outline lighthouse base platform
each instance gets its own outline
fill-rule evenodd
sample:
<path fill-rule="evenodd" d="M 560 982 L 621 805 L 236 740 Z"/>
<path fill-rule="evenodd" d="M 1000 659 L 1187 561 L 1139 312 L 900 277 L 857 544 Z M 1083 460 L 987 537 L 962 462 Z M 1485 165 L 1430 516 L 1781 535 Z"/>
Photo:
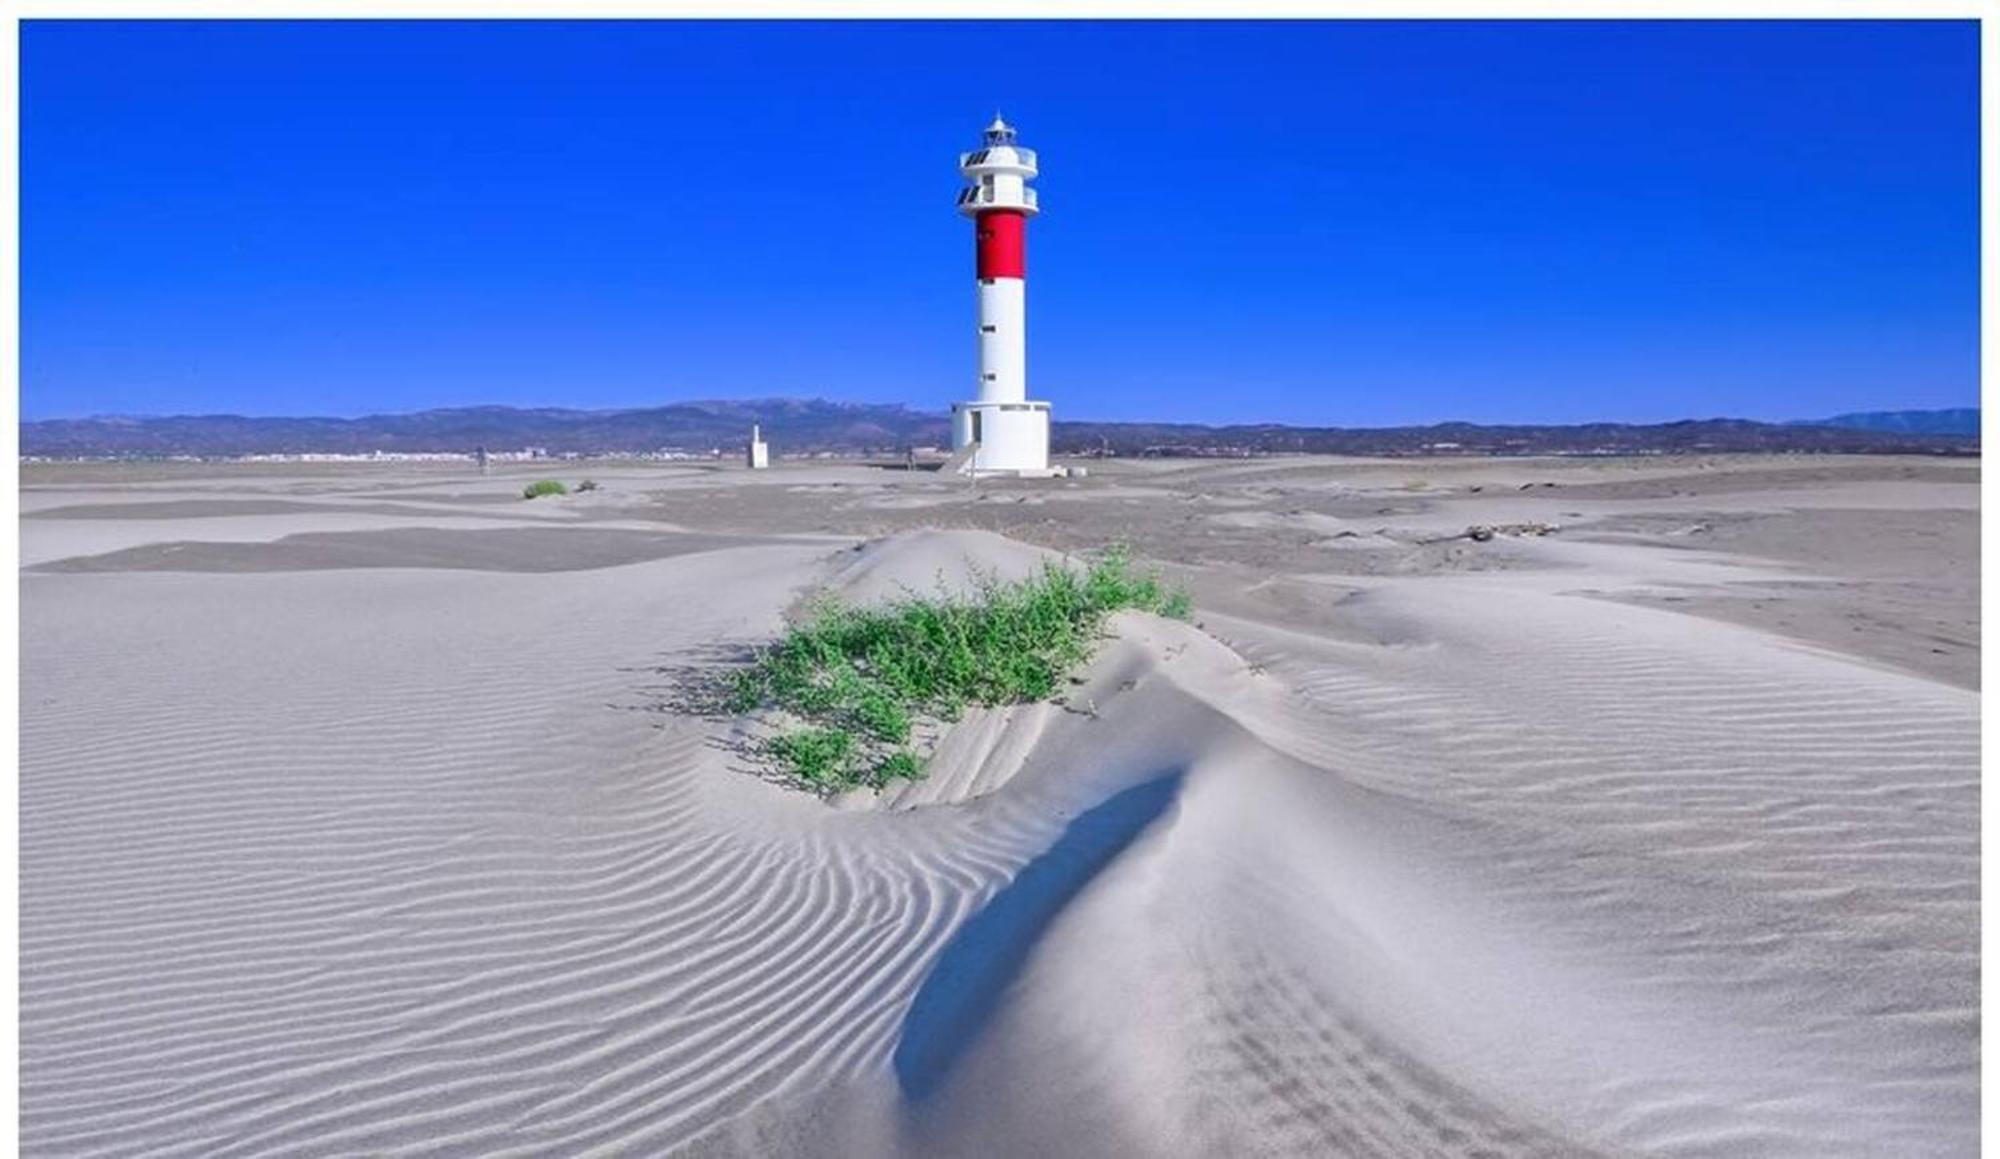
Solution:
<path fill-rule="evenodd" d="M 1051 477 L 1063 473 L 1050 467 L 1048 460 L 1050 404 L 1040 401 L 1002 402 L 992 401 L 957 402 L 953 407 L 953 447 L 955 455 L 970 448 L 972 452 L 961 470 L 975 476 Z"/>

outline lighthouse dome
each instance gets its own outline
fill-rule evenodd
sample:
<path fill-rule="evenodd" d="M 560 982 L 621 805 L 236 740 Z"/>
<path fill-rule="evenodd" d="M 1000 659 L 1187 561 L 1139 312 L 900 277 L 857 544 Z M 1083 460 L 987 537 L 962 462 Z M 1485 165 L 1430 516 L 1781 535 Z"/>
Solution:
<path fill-rule="evenodd" d="M 969 180 L 977 182 L 983 177 L 1009 177 L 1026 180 L 1038 175 L 1036 151 L 1018 144 L 1016 130 L 997 113 L 983 132 L 981 148 L 960 156 L 961 173 Z"/>
<path fill-rule="evenodd" d="M 958 194 L 957 205 L 960 212 L 969 217 L 996 210 L 1012 210 L 1031 216 L 1039 212 L 1037 191 L 1027 184 L 1039 174 L 1036 152 L 1017 143 L 1014 129 L 998 113 L 983 132 L 983 142 L 980 148 L 960 155 L 960 171 L 967 184 Z"/>

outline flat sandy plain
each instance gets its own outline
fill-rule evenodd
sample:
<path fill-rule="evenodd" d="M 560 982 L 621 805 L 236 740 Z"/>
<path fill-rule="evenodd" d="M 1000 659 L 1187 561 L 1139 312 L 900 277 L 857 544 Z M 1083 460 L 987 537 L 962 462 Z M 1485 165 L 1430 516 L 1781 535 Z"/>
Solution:
<path fill-rule="evenodd" d="M 1568 460 L 1105 462 L 1083 480 L 982 485 L 856 465 L 571 465 L 479 475 L 468 467 L 32 466 L 22 470 L 21 1094 L 24 1151 L 40 1155 L 1383 1155 L 1970 1156 L 1978 1151 L 1978 463 L 1893 457 Z M 926 781 L 829 803 L 770 782 L 740 755 L 746 725 L 682 711 L 687 678 L 766 638 L 814 590 L 871 599 L 989 567 L 1007 574 L 1120 538 L 1195 595 L 1196 625 L 1127 614 L 1067 702 L 973 714 L 948 732 Z M 525 503 L 523 481 L 589 473 L 602 491 Z M 1555 535 L 1429 542 L 1479 524 L 1560 523 Z"/>

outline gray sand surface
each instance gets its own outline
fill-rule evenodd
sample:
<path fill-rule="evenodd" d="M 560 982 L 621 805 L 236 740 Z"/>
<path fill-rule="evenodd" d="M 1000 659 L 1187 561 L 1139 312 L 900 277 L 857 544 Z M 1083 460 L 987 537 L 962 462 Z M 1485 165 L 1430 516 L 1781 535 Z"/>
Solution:
<path fill-rule="evenodd" d="M 992 484 L 842 463 L 505 465 L 37 464 L 22 468 L 21 1095 L 24 1152 L 53 1155 L 1569 1155 L 1958 1156 L 1978 1153 L 1978 461 L 1793 456 L 1566 459 L 1091 461 L 1089 478 Z M 972 712 L 942 735 L 926 779 L 826 802 L 773 783 L 742 756 L 755 725 L 685 713 L 684 677 L 767 639 L 814 592 L 866 601 L 991 570 L 1010 575 L 1118 540 L 1194 594 L 1194 624 L 1126 614 L 1065 702 Z M 602 490 L 525 502 L 522 483 L 550 475 Z"/>
<path fill-rule="evenodd" d="M 339 533 L 300 533 L 269 542 L 170 542 L 137 546 L 107 553 L 56 560 L 31 569 L 40 572 L 130 572 L 153 571 L 244 573 L 276 571 L 315 571 L 354 568 L 440 568 L 512 572 L 552 572 L 596 569 L 762 542 L 770 538 L 587 527 L 568 528 L 508 527 L 476 530 L 401 528 Z"/>

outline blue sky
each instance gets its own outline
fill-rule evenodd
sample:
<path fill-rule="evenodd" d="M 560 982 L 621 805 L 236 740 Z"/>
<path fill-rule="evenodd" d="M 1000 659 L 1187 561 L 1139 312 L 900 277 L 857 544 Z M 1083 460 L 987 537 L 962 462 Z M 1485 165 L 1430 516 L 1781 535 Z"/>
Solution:
<path fill-rule="evenodd" d="M 22 305 L 24 418 L 120 413 L 356 414 L 484 403 L 587 407 L 788 395 L 942 407 L 973 390 L 972 230 L 953 210 L 955 158 L 999 106 L 1043 156 L 1042 215 L 1029 229 L 1030 390 L 1067 418 L 1373 425 L 1450 420 L 1540 422 L 1807 417 L 1849 410 L 1977 405 L 1977 32 L 1973 23 L 872 23 L 33 23 L 23 26 Z"/>

